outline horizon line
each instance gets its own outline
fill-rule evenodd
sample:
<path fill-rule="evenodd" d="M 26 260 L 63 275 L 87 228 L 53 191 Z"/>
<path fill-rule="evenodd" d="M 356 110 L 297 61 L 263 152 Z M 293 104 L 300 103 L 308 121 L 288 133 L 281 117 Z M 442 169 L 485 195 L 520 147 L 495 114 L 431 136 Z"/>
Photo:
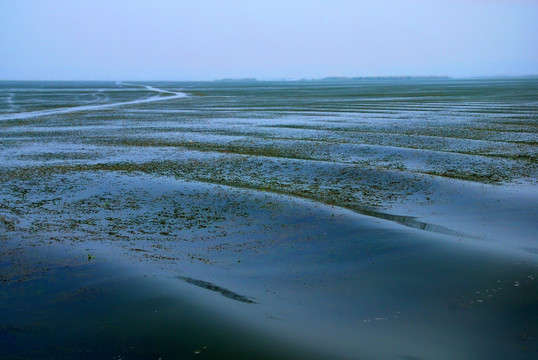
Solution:
<path fill-rule="evenodd" d="M 429 79 L 447 80 L 501 78 L 529 78 L 538 77 L 538 73 L 534 74 L 510 75 L 478 75 L 460 76 L 438 75 L 384 75 L 362 76 L 337 76 L 315 77 L 309 78 L 305 77 L 297 78 L 284 77 L 280 78 L 276 77 L 272 78 L 240 77 L 229 77 L 200 80 L 202 79 L 128 79 L 43 79 L 0 79 L 0 82 L 40 82 L 50 82 L 54 81 L 63 82 L 77 81 L 84 82 L 124 82 L 128 81 L 145 82 L 164 82 L 168 81 L 175 82 L 230 82 L 235 81 L 242 82 L 270 82 L 274 81 L 285 82 L 316 81 L 349 81 L 372 80 L 388 80 L 392 79 L 396 80 Z"/>

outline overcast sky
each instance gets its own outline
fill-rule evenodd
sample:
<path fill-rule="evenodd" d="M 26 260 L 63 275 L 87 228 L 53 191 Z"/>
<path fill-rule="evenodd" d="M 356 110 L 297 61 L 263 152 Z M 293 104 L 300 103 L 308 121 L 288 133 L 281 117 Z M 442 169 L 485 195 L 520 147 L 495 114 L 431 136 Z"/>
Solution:
<path fill-rule="evenodd" d="M 218 78 L 254 77 L 265 79 L 294 78 L 315 78 L 329 76 L 429 75 L 469 76 L 538 74 L 538 0 L 378 0 L 367 1 L 339 0 L 138 0 L 0 0 L 0 79 L 179 80 L 206 80 Z"/>

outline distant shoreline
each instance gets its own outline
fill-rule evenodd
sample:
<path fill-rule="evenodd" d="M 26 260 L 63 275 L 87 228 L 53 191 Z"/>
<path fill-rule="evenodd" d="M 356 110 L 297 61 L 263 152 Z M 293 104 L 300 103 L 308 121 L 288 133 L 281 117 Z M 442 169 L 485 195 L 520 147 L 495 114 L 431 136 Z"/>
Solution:
<path fill-rule="evenodd" d="M 538 74 L 530 74 L 528 75 L 503 75 L 481 76 L 474 76 L 458 77 L 443 75 L 439 76 L 435 75 L 411 76 L 359 76 L 355 77 L 337 76 L 318 78 L 282 79 L 268 79 L 246 78 L 227 78 L 211 80 L 207 81 L 212 82 L 264 82 L 279 81 L 286 82 L 309 81 L 321 81 L 346 82 L 355 81 L 388 80 L 451 80 L 474 79 L 508 79 L 512 78 L 519 79 L 538 79 Z"/>
<path fill-rule="evenodd" d="M 411 80 L 418 79 L 416 80 L 441 79 L 452 79 L 452 77 L 446 76 L 366 76 L 356 77 L 334 76 L 336 77 L 313 78 L 309 79 L 305 78 L 299 79 L 292 79 L 270 80 L 262 80 L 254 78 L 227 78 L 212 80 L 215 82 L 245 82 L 268 81 L 347 81 L 370 80 Z"/>
<path fill-rule="evenodd" d="M 251 77 L 241 78 L 232 78 L 210 79 L 201 80 L 191 79 L 123 79 L 120 81 L 126 81 L 142 83 L 151 82 L 224 82 L 222 83 L 231 82 L 305 82 L 311 81 L 314 82 L 340 82 L 388 80 L 469 80 L 508 79 L 538 79 L 538 74 L 529 74 L 527 75 L 502 75 L 480 76 L 437 76 L 433 75 L 415 76 L 362 76 L 352 77 L 340 76 L 317 78 L 288 78 L 260 79 Z M 116 82 L 121 80 L 115 79 L 93 79 L 89 80 L 85 79 L 0 79 L 0 82 Z"/>

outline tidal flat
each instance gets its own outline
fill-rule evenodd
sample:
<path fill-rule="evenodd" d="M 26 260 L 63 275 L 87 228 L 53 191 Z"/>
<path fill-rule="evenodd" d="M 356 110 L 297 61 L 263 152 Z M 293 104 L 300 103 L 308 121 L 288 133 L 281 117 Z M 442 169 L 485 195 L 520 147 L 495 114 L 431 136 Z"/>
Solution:
<path fill-rule="evenodd" d="M 538 80 L 534 78 L 493 78 L 489 79 L 417 79 L 269 82 L 0 82 L 0 357 L 4 359 L 401 359 L 535 359 L 538 355 Z"/>

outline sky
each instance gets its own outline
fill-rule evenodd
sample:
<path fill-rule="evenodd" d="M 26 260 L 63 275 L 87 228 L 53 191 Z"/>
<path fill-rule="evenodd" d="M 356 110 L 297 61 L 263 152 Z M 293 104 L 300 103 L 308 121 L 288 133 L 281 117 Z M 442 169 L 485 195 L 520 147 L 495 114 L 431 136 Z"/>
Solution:
<path fill-rule="evenodd" d="M 0 2 L 0 79 L 9 80 L 209 80 L 223 78 L 295 79 L 334 76 L 393 76 L 444 75 L 457 77 L 538 74 L 538 0 L 266 0 L 5 0 Z"/>

